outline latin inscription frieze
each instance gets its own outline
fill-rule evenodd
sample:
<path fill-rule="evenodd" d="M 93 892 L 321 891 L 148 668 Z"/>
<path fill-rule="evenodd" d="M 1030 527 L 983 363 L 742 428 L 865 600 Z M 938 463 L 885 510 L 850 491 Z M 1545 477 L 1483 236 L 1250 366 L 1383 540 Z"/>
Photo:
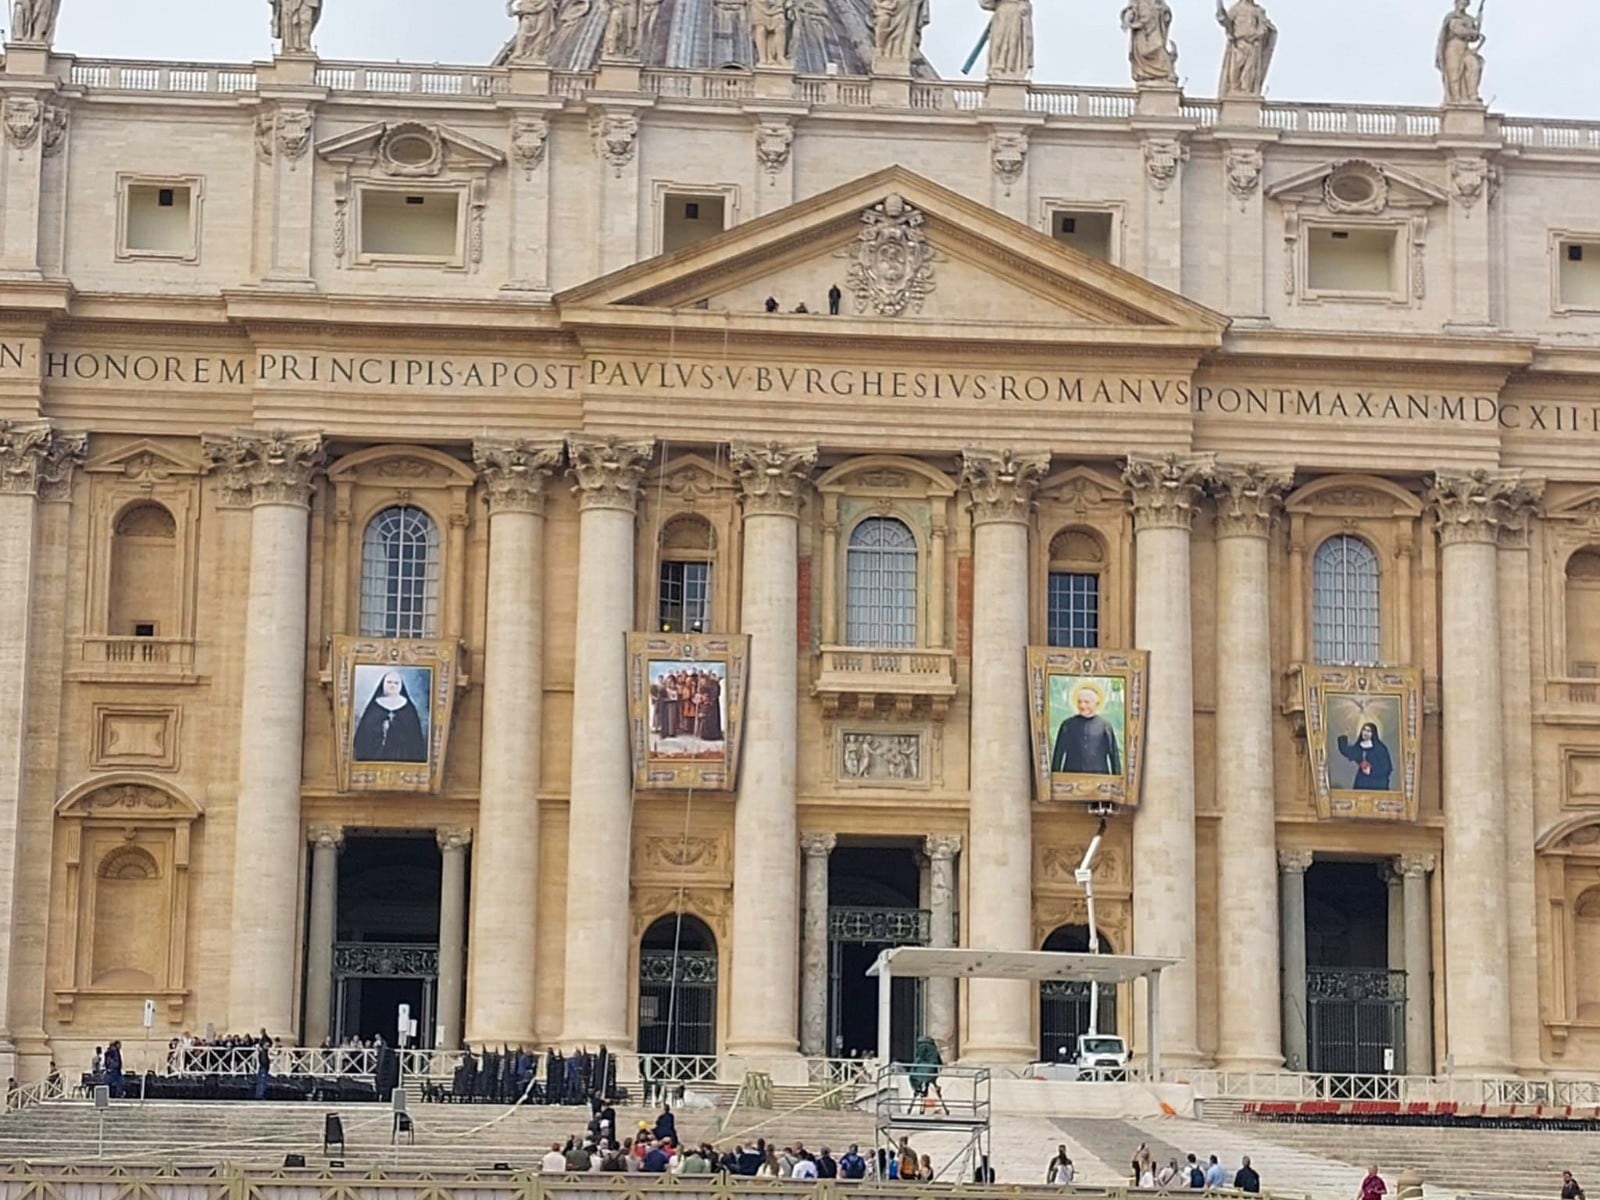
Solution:
<path fill-rule="evenodd" d="M 1107 375 L 1027 369 L 898 369 L 864 364 L 706 361 L 689 358 L 547 357 L 347 353 L 322 348 L 233 354 L 181 351 L 54 347 L 36 350 L 33 343 L 0 341 L 0 383 L 42 377 L 46 386 L 226 390 L 288 389 L 301 391 L 467 395 L 535 395 L 555 399 L 648 393 L 726 401 L 755 399 L 864 401 L 891 404 L 1026 409 L 1057 416 L 1098 411 L 1138 411 L 1191 417 L 1200 423 L 1320 424 L 1338 429 L 1419 427 L 1497 430 L 1524 436 L 1600 438 L 1600 404 L 1561 402 L 1538 403 L 1469 392 L 1284 381 L 1195 382 L 1185 376 Z"/>

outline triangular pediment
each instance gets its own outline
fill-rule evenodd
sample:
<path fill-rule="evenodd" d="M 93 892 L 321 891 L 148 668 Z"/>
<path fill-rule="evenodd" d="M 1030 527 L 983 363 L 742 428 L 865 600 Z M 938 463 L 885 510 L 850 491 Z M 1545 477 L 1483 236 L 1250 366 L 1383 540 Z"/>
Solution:
<path fill-rule="evenodd" d="M 316 143 L 316 153 L 330 162 L 371 166 L 383 174 L 401 178 L 423 178 L 436 176 L 451 170 L 482 170 L 505 163 L 505 155 L 492 146 L 443 124 L 411 121 L 398 122 L 374 122 Z"/>
<path fill-rule="evenodd" d="M 1362 159 L 1345 159 L 1326 162 L 1300 171 L 1268 184 L 1265 188 L 1267 198 L 1289 205 L 1324 208 L 1335 214 L 1375 214 L 1390 210 L 1427 208 L 1448 202 L 1448 192 L 1442 187 L 1414 173 L 1388 164 Z"/>
<path fill-rule="evenodd" d="M 744 315 L 804 312 L 828 316 L 833 289 L 841 318 L 874 322 L 877 333 L 896 324 L 982 324 L 1001 329 L 1028 327 L 1121 330 L 1194 335 L 1180 340 L 1216 344 L 1229 319 L 1127 271 L 1078 252 L 981 203 L 941 187 L 901 167 L 892 167 L 750 221 L 681 251 L 647 260 L 561 294 L 556 299 L 564 320 L 595 316 L 603 309 L 702 311 Z"/>
<path fill-rule="evenodd" d="M 83 469 L 90 473 L 124 474 L 132 478 L 159 481 L 178 476 L 192 476 L 200 474 L 200 465 L 189 460 L 151 439 L 141 439 L 97 456 L 86 463 Z"/>

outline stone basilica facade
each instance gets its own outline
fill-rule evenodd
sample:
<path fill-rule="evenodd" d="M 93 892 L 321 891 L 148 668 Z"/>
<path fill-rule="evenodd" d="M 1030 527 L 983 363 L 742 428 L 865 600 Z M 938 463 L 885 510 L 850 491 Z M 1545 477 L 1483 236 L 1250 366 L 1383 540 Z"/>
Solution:
<path fill-rule="evenodd" d="M 1191 98 L 1172 83 L 1160 2 L 1128 6 L 1135 87 L 1102 90 L 1030 83 L 1031 33 L 1001 0 L 988 82 L 938 80 L 916 50 L 921 24 L 889 3 L 893 39 L 820 3 L 779 29 L 766 5 L 609 5 L 521 6 L 516 39 L 490 68 L 384 66 L 318 60 L 303 4 L 282 0 L 283 53 L 250 65 L 92 61 L 50 47 L 55 5 L 31 0 L 0 78 L 0 1056 L 25 1080 L 119 1035 L 138 1045 L 145 1000 L 156 1001 L 153 1036 L 262 1029 L 303 1044 L 393 1032 L 404 1004 L 423 1044 L 599 1044 L 802 1072 L 801 1057 L 848 1056 L 877 1044 L 872 957 L 889 944 L 1082 950 L 1089 932 L 1077 865 L 1104 821 L 1094 880 L 1103 949 L 1175 958 L 1162 991 L 1164 1054 L 1185 1067 L 1472 1074 L 1600 1072 L 1600 125 L 1504 117 L 1478 104 L 1474 31 L 1449 18 L 1439 40 L 1446 104 L 1422 110 L 1263 101 L 1260 9 L 1239 4 L 1223 99 Z M 1149 654 L 1125 701 L 1142 713 L 1139 786 L 1115 805 L 1054 798 L 1033 748 L 1028 648 Z M 893 998 L 897 1044 L 921 1031 L 976 1062 L 1054 1057 L 1085 1025 L 1086 996 L 1072 986 L 901 981 Z M 635 634 L 667 647 L 736 646 L 740 713 L 692 728 L 645 698 Z M 651 775 L 657 741 L 688 757 L 737 744 L 737 772 Z M 1105 997 L 1103 1023 L 1141 1041 L 1131 989 Z"/>

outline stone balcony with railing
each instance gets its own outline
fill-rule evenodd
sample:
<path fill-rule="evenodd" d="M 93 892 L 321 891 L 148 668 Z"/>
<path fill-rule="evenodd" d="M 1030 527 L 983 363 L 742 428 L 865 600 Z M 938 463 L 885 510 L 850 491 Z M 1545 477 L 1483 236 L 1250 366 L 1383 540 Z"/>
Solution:
<path fill-rule="evenodd" d="M 772 77 L 769 72 L 644 69 L 637 72 L 637 93 L 668 105 L 735 107 L 758 101 L 797 103 L 820 109 L 901 110 L 963 118 L 984 111 L 1026 111 L 1054 124 L 1126 125 L 1141 111 L 1137 90 L 1036 83 L 996 87 L 965 80 L 914 79 L 886 89 L 884 80 L 838 75 Z M 542 95 L 579 102 L 590 92 L 603 90 L 610 101 L 620 98 L 600 72 L 565 72 L 522 68 L 318 61 L 312 74 L 315 85 L 327 89 L 331 98 L 410 97 L 424 103 L 492 106 L 507 95 Z M 237 64 L 139 62 L 54 56 L 50 65 L 72 87 L 89 96 L 197 97 L 207 95 L 237 97 L 272 82 L 276 68 L 273 63 Z M 1435 108 L 1269 101 L 1241 109 L 1262 128 L 1286 139 L 1374 142 L 1432 140 L 1445 131 L 1446 110 Z M 1522 151 L 1567 154 L 1600 153 L 1600 122 L 1538 119 L 1488 114 L 1486 133 Z M 1214 99 L 1182 97 L 1175 119 L 1205 130 L 1224 123 L 1222 106 Z"/>
<path fill-rule="evenodd" d="M 843 712 L 868 713 L 882 711 L 905 717 L 920 709 L 939 719 L 943 718 L 956 691 L 954 651 L 941 648 L 874 648 L 824 646 L 819 649 L 814 691 L 828 716 Z"/>
<path fill-rule="evenodd" d="M 170 682 L 192 681 L 195 677 L 195 642 L 188 639 L 124 636 L 92 635 L 81 638 L 79 661 L 73 673 L 75 677 L 86 678 L 160 680 Z"/>

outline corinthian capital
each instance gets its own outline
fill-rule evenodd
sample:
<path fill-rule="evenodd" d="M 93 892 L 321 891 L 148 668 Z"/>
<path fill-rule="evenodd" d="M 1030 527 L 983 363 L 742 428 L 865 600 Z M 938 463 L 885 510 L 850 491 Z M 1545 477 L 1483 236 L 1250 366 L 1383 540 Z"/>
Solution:
<path fill-rule="evenodd" d="M 542 516 L 544 509 L 546 480 L 561 463 L 565 449 L 562 442 L 538 442 L 521 439 L 480 439 L 474 443 L 473 456 L 492 515 L 501 512 L 529 512 Z"/>
<path fill-rule="evenodd" d="M 62 498 L 69 492 L 72 470 L 85 458 L 87 438 L 81 434 L 62 434 L 46 421 L 28 422 L 0 421 L 0 494 L 35 495 L 43 499 Z"/>
<path fill-rule="evenodd" d="M 1292 486 L 1294 471 L 1289 467 L 1265 467 L 1258 464 L 1217 464 L 1210 472 L 1208 486 L 1217 506 L 1217 534 L 1219 538 L 1241 536 L 1266 537 L 1281 511 L 1284 498 Z"/>
<path fill-rule="evenodd" d="M 441 851 L 449 852 L 465 850 L 472 843 L 473 831 L 468 827 L 444 827 L 436 830 L 436 840 Z"/>
<path fill-rule="evenodd" d="M 314 847 L 339 850 L 343 845 L 344 839 L 344 831 L 342 826 L 334 825 L 315 825 L 308 828 L 307 833 L 308 840 Z"/>
<path fill-rule="evenodd" d="M 1034 492 L 1048 470 L 1050 459 L 1049 453 L 1018 454 L 1010 450 L 995 451 L 969 448 L 962 452 L 962 484 L 970 491 L 974 524 L 1002 522 L 1025 523 L 1029 520 Z"/>
<path fill-rule="evenodd" d="M 1436 519 L 1442 545 L 1464 543 L 1495 543 L 1508 514 L 1508 508 L 1524 490 L 1520 472 L 1476 470 L 1463 473 L 1440 472 L 1435 475 L 1427 497 Z"/>
<path fill-rule="evenodd" d="M 1503 498 L 1501 505 L 1502 511 L 1498 536 L 1499 546 L 1508 549 L 1527 549 L 1529 542 L 1529 533 L 1533 520 L 1542 513 L 1546 482 L 1542 479 L 1525 479 L 1518 482 L 1515 488 Z"/>
<path fill-rule="evenodd" d="M 817 463 L 818 447 L 814 444 L 788 446 L 775 441 L 762 444 L 733 444 L 730 448 L 730 462 L 741 489 L 745 515 L 761 514 L 796 515 L 802 486 Z"/>
<path fill-rule="evenodd" d="M 1160 456 L 1128 455 L 1122 474 L 1123 480 L 1129 490 L 1136 532 L 1153 528 L 1170 528 L 1189 529 L 1206 480 L 1215 470 L 1214 457 L 1210 455 L 1186 455 L 1169 454 Z"/>
<path fill-rule="evenodd" d="M 1304 874 L 1312 865 L 1314 858 L 1314 852 L 1308 849 L 1298 848 L 1280 848 L 1277 853 L 1281 873 Z"/>
<path fill-rule="evenodd" d="M 201 443 L 208 470 L 219 473 L 224 502 L 235 506 L 273 504 L 309 507 L 312 482 L 324 459 L 324 447 L 321 433 L 258 432 L 246 430 L 227 436 L 204 436 Z"/>
<path fill-rule="evenodd" d="M 1437 862 L 1435 855 L 1423 853 L 1424 854 L 1403 854 L 1395 861 L 1400 876 L 1424 877 L 1436 868 Z"/>
<path fill-rule="evenodd" d="M 951 860 L 962 850 L 963 840 L 961 834 L 929 834 L 924 837 L 924 851 L 930 859 L 941 860 Z"/>
<path fill-rule="evenodd" d="M 636 509 L 642 478 L 656 447 L 653 439 L 626 441 L 614 437 L 584 438 L 574 436 L 567 439 L 567 451 L 571 471 L 577 481 L 575 489 L 579 496 L 580 509 L 617 509 L 633 513 Z"/>
<path fill-rule="evenodd" d="M 805 856 L 816 858 L 826 858 L 836 846 L 837 839 L 835 834 L 831 832 L 803 832 L 800 836 L 801 847 Z"/>

